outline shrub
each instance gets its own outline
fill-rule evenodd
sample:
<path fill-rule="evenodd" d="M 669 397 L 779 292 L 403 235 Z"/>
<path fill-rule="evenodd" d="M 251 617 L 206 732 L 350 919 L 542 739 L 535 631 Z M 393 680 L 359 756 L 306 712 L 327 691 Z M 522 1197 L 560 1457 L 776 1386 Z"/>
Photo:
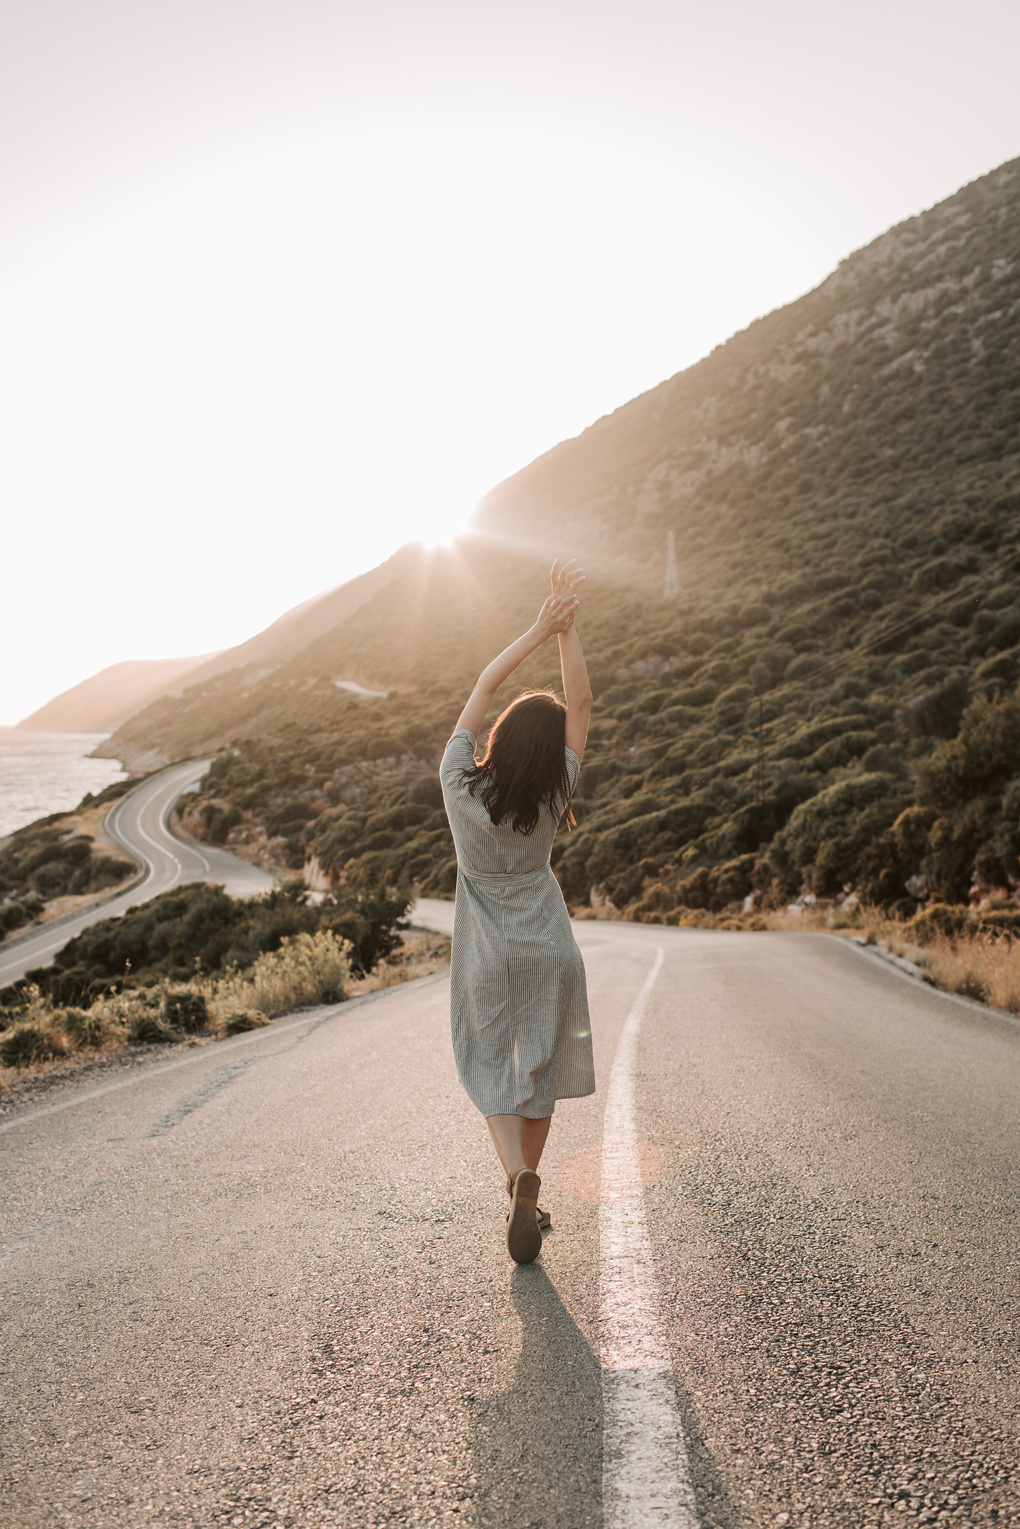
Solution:
<path fill-rule="evenodd" d="M 965 673 L 956 672 L 910 702 L 903 715 L 907 727 L 917 735 L 949 739 L 956 734 L 969 699 L 969 683 Z"/>
<path fill-rule="evenodd" d="M 922 943 L 928 943 L 937 937 L 948 937 L 960 935 L 971 924 L 971 911 L 968 906 L 937 903 L 925 909 L 908 922 L 907 926 L 913 937 Z"/>
<path fill-rule="evenodd" d="M 267 823 L 267 833 L 271 836 L 275 835 L 286 836 L 299 833 L 306 823 L 317 815 L 307 802 L 292 801 L 277 809 Z"/>
<path fill-rule="evenodd" d="M 409 798 L 412 802 L 438 810 L 443 808 L 443 799 L 441 782 L 438 774 L 425 774 L 413 783 L 409 793 Z"/>
<path fill-rule="evenodd" d="M 809 653 L 801 653 L 791 661 L 786 670 L 784 678 L 788 681 L 806 678 L 814 674 L 824 661 L 820 655 Z M 787 633 L 781 633 L 780 636 L 792 640 Z"/>
<path fill-rule="evenodd" d="M 110 1036 L 111 1030 L 107 1017 L 100 1008 L 85 1010 L 78 1008 L 69 1008 L 62 1011 L 56 1011 L 55 1019 L 68 1036 L 77 1044 L 90 1047 L 100 1047 Z"/>
<path fill-rule="evenodd" d="M 164 1023 L 158 1011 L 147 1008 L 141 1008 L 132 1013 L 127 1026 L 127 1039 L 133 1043 L 156 1044 L 179 1039 L 179 1034 Z"/>
<path fill-rule="evenodd" d="M 106 887 L 115 885 L 133 875 L 136 869 L 134 863 L 119 858 L 102 856 L 93 858 L 83 869 L 87 871 L 86 887 L 91 890 L 101 890 Z"/>
<path fill-rule="evenodd" d="M 940 557 L 926 564 L 915 573 L 912 580 L 912 587 L 920 593 L 927 594 L 947 589 L 957 582 L 966 570 L 956 560 L 946 557 Z"/>
<path fill-rule="evenodd" d="M 211 818 L 208 824 L 208 835 L 209 841 L 215 844 L 224 844 L 232 828 L 241 822 L 241 814 L 238 808 L 233 807 L 227 810 L 215 813 Z"/>
<path fill-rule="evenodd" d="M 1020 943 L 995 934 L 967 938 L 937 937 L 926 951 L 926 967 L 933 980 L 941 987 L 1013 1012 L 1020 1012 Z"/>
<path fill-rule="evenodd" d="M 33 886 L 42 896 L 49 899 L 63 894 L 68 878 L 69 867 L 61 860 L 54 859 L 45 862 L 36 868 L 32 877 Z"/>
<path fill-rule="evenodd" d="M 190 1034 L 206 1026 L 209 1018 L 205 995 L 190 988 L 175 991 L 167 991 L 164 996 L 162 1010 L 163 1018 L 167 1025 L 174 1029 Z"/>
<path fill-rule="evenodd" d="M 1020 908 L 1013 907 L 1006 909 L 982 909 L 976 916 L 978 926 L 981 930 L 1005 932 L 1014 936 L 1020 936 Z"/>
<path fill-rule="evenodd" d="M 649 916 L 653 914 L 660 915 L 673 910 L 677 904 L 676 894 L 664 883 L 657 881 L 646 888 L 639 902 L 629 912 L 636 919 L 650 921 Z"/>
<path fill-rule="evenodd" d="M 0 904 L 0 938 L 6 935 L 27 923 L 33 915 L 23 903 L 15 901 Z"/>
<path fill-rule="evenodd" d="M 846 835 L 858 822 L 865 809 L 882 804 L 890 824 L 895 818 L 902 801 L 900 783 L 885 773 L 861 775 L 833 785 L 795 808 L 782 835 L 790 861 L 795 867 L 805 867 L 813 862 L 823 842 Z"/>
<path fill-rule="evenodd" d="M 284 940 L 279 950 L 261 955 L 249 969 L 211 983 L 212 1007 L 220 1023 L 229 1014 L 254 1009 L 270 1016 L 300 1005 L 342 1002 L 351 978 L 351 948 L 349 943 L 326 929 L 313 934 L 302 934 Z"/>
<path fill-rule="evenodd" d="M 1020 698 L 1011 696 L 998 702 L 980 696 L 965 712 L 958 736 L 938 749 L 918 771 L 921 799 L 941 809 L 949 809 L 968 802 L 976 795 L 1001 787 L 1020 770 Z"/>
<path fill-rule="evenodd" d="M 231 1011 L 223 1018 L 220 1025 L 221 1033 L 226 1036 L 242 1033 L 266 1026 L 269 1022 L 265 1014 L 253 1009 Z"/>
<path fill-rule="evenodd" d="M 0 1063 L 6 1067 L 25 1067 L 36 1061 L 48 1059 L 59 1054 L 59 1048 L 55 1046 L 51 1032 L 32 1022 L 26 1022 L 15 1025 L 0 1038 Z"/>
<path fill-rule="evenodd" d="M 319 906 L 318 914 L 321 925 L 349 944 L 352 964 L 355 970 L 366 974 L 401 945 L 400 930 L 407 927 L 405 918 L 412 899 L 407 884 L 394 886 L 370 877 L 362 871 L 348 877 L 343 886 L 328 894 Z"/>

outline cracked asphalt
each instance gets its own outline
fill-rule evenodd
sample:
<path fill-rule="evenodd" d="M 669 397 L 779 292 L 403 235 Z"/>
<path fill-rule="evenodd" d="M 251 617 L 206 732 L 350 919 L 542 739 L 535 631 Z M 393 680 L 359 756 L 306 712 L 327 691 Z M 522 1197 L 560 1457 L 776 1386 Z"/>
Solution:
<path fill-rule="evenodd" d="M 455 1082 L 444 974 L 118 1074 L 90 1075 L 0 1114 L 0 1278 L 3 1284 L 0 1510 L 7 1525 L 348 1526 L 430 1523 L 579 1529 L 602 1525 L 601 1394 L 599 1365 L 598 1156 L 606 1080 L 620 1028 L 661 944 L 667 957 L 643 1020 L 636 1085 L 648 1223 L 702 1526 L 1020 1525 L 1017 1302 L 1020 1188 L 1020 1024 L 924 988 L 835 938 L 686 931 L 587 922 L 575 926 L 588 968 L 600 1094 L 558 1109 L 542 1176 L 553 1223 L 538 1264 L 515 1270 L 501 1245 L 505 1192 L 481 1122 Z"/>

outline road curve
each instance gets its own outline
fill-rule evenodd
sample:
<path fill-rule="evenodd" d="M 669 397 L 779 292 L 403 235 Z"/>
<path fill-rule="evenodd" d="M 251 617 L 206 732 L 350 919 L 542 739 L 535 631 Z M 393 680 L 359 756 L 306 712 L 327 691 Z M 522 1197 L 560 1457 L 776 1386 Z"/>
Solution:
<path fill-rule="evenodd" d="M 93 1075 L 18 1110 L 0 1105 L 0 1340 L 7 1376 L 0 1418 L 0 1511 L 12 1527 L 236 1524 L 321 1529 L 430 1523 L 498 1528 L 845 1529 L 912 1524 L 981 1529 L 1020 1525 L 1020 1215 L 1020 1024 L 931 990 L 833 937 L 666 929 L 591 921 L 574 925 L 588 973 L 599 1093 L 558 1106 L 541 1174 L 553 1225 L 536 1265 L 514 1269 L 502 1245 L 505 1191 L 481 1121 L 457 1084 L 449 1042 L 449 980 L 443 974 L 140 1067 Z"/>
<path fill-rule="evenodd" d="M 223 851 L 183 843 L 172 834 L 167 823 L 173 804 L 185 789 L 200 780 L 209 768 L 209 759 L 175 765 L 144 781 L 114 804 L 105 822 L 106 833 L 145 868 L 143 879 L 121 895 L 30 934 L 0 950 L 0 987 L 9 984 L 34 968 L 49 964 L 58 950 L 83 929 L 103 919 L 113 917 L 181 883 L 204 881 L 224 885 L 229 894 L 240 897 L 266 891 L 276 884 L 275 878 Z"/>

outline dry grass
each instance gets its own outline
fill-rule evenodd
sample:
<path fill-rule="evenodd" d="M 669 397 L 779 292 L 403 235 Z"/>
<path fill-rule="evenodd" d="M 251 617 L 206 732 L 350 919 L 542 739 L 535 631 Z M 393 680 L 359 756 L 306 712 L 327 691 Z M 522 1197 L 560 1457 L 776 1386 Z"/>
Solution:
<path fill-rule="evenodd" d="M 27 1003 L 7 1030 L 0 1032 L 0 1089 L 5 1085 L 4 1074 L 22 1077 L 78 1058 L 83 1063 L 142 1044 L 197 1042 L 189 1032 L 201 1027 L 216 1040 L 269 1024 L 269 1019 L 303 1006 L 337 1002 L 428 976 L 449 961 L 450 939 L 433 933 L 403 934 L 402 947 L 365 977 L 352 978 L 348 943 L 325 931 L 286 939 L 277 951 L 261 956 L 250 968 L 220 977 L 112 993 L 84 1009 L 55 1006 L 35 988 L 29 991 Z M 180 1016 L 195 1008 L 194 1022 L 184 1025 Z"/>
<path fill-rule="evenodd" d="M 640 921 L 686 928 L 737 930 L 774 930 L 835 933 L 859 939 L 882 953 L 908 961 L 922 978 L 942 990 L 974 998 L 1006 1011 L 1020 1014 L 1020 937 L 1006 930 L 966 929 L 955 935 L 940 933 L 931 924 L 917 928 L 908 922 L 891 919 L 874 907 L 860 906 L 848 908 L 807 906 L 799 911 L 783 910 L 743 913 L 731 910 L 723 913 L 679 909 L 662 914 L 645 914 Z M 573 917 L 582 919 L 621 918 L 615 909 L 573 909 Z M 970 914 L 972 920 L 992 914 Z"/>
<path fill-rule="evenodd" d="M 250 968 L 196 984 L 205 992 L 212 1020 L 225 1022 L 233 1014 L 253 1012 L 274 1016 L 299 1006 L 340 1002 L 347 996 L 351 981 L 350 944 L 328 931 L 319 931 L 314 934 L 302 933 L 284 940 L 278 950 L 260 955 Z"/>
<path fill-rule="evenodd" d="M 1020 941 L 1007 931 L 969 930 L 953 935 L 917 930 L 909 923 L 890 919 L 874 908 L 862 907 L 843 913 L 838 910 L 806 910 L 798 915 L 785 911 L 761 915 L 768 928 L 802 931 L 823 931 L 855 935 L 880 951 L 909 961 L 923 978 L 941 990 L 967 996 L 1020 1015 Z"/>
<path fill-rule="evenodd" d="M 937 937 L 926 949 L 925 972 L 936 985 L 948 991 L 979 999 L 1001 1009 L 1020 1014 L 1020 943 L 1006 935 L 981 934 L 968 938 Z"/>

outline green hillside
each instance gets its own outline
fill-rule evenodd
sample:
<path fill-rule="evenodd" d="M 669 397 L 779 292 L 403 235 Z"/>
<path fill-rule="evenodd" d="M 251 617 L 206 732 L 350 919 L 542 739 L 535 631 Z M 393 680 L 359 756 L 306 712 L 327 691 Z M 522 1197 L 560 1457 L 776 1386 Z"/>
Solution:
<path fill-rule="evenodd" d="M 756 891 L 761 902 L 783 903 L 806 886 L 818 895 L 857 894 L 903 912 L 929 897 L 965 900 L 972 883 L 1011 891 L 1020 875 L 1020 556 L 1020 161 L 1015 160 L 850 257 L 816 291 L 751 326 L 701 362 L 563 444 L 496 489 L 480 507 L 475 532 L 444 552 L 412 551 L 401 572 L 359 609 L 285 662 L 224 673 L 133 718 L 108 747 L 121 757 L 174 758 L 224 746 L 187 819 L 195 832 L 297 869 L 313 857 L 323 876 L 353 865 L 416 878 L 426 892 L 452 892 L 455 871 L 435 773 L 440 753 L 476 671 L 536 613 L 551 555 L 579 556 L 590 573 L 580 623 L 597 697 L 573 832 L 559 835 L 553 862 L 573 903 L 606 898 L 635 917 L 676 919 L 684 908 L 726 908 Z M 533 658 L 520 679 L 553 682 L 555 652 Z M 680 589 L 664 596 L 668 533 L 674 535 Z M 385 699 L 359 698 L 336 687 L 339 679 L 390 692 Z"/>

